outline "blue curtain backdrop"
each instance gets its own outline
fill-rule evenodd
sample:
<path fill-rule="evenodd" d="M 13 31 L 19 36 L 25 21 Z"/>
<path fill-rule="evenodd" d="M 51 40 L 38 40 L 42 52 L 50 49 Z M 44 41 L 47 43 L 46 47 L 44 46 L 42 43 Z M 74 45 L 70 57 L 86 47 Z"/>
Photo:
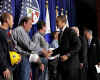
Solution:
<path fill-rule="evenodd" d="M 57 0 L 57 4 L 59 8 L 58 11 L 59 9 L 59 16 L 61 14 L 61 10 L 63 7 L 64 11 L 64 14 L 67 14 L 65 13 L 67 9 L 68 13 L 68 17 L 69 25 L 71 27 L 76 25 L 76 11 L 75 0 Z"/>
<path fill-rule="evenodd" d="M 63 7 L 64 11 L 64 15 L 66 10 L 68 11 L 68 16 L 69 26 L 72 27 L 70 26 L 75 26 L 76 24 L 76 11 L 75 4 L 75 0 L 48 0 L 49 2 L 48 1 L 49 8 L 50 22 L 51 32 L 54 32 L 56 28 L 56 4 L 58 6 L 59 16 L 61 14 L 61 10 Z M 17 27 L 18 24 L 21 11 L 21 8 L 22 4 L 21 6 L 22 0 L 10 0 L 12 1 L 12 5 L 13 9 L 12 8 L 14 19 L 14 24 L 15 22 L 14 27 Z M 40 16 L 39 20 L 41 20 L 45 21 L 46 17 L 46 13 L 45 2 L 47 0 L 37 0 L 39 4 L 40 10 Z M 33 26 L 29 34 L 31 38 L 32 36 L 37 30 L 37 25 L 36 24 L 34 25 Z M 46 39 L 50 42 L 49 40 L 51 39 L 49 37 L 51 36 L 46 36 Z"/>

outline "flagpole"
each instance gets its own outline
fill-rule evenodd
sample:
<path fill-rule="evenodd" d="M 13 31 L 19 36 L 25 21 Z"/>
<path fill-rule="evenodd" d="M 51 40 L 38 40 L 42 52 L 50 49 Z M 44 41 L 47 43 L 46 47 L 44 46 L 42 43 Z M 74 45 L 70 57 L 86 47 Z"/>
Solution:
<path fill-rule="evenodd" d="M 59 13 L 58 12 L 58 3 L 57 5 L 58 0 L 56 0 L 56 17 L 57 17 Z"/>
<path fill-rule="evenodd" d="M 62 7 L 61 11 L 61 15 L 64 15 L 64 12 L 63 14 L 64 10 Z"/>
<path fill-rule="evenodd" d="M 58 6 L 56 6 L 56 17 L 57 17 L 59 13 L 58 12 Z"/>
<path fill-rule="evenodd" d="M 48 0 L 46 0 L 46 10 L 48 7 Z"/>
<path fill-rule="evenodd" d="M 63 0 L 61 0 L 61 5 L 62 3 L 61 8 L 61 15 L 64 15 L 64 11 L 63 4 Z"/>

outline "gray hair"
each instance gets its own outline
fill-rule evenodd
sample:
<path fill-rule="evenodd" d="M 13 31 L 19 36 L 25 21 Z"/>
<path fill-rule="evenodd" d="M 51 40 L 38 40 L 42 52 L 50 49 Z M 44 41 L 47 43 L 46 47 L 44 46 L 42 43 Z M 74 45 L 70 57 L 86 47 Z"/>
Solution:
<path fill-rule="evenodd" d="M 88 33 L 92 35 L 93 33 L 93 31 L 91 30 L 87 30 Z"/>

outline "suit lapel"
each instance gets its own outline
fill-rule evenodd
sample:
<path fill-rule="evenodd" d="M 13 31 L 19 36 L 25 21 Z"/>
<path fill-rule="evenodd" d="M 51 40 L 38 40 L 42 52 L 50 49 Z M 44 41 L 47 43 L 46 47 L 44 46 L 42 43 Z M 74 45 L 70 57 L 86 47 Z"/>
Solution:
<path fill-rule="evenodd" d="M 59 44 L 61 44 L 62 40 L 63 40 L 66 33 L 69 29 L 66 27 L 66 28 L 61 35 L 59 33 L 58 41 L 59 39 Z"/>
<path fill-rule="evenodd" d="M 96 46 L 96 42 L 94 38 L 91 40 L 90 48 L 91 47 L 95 47 Z"/>

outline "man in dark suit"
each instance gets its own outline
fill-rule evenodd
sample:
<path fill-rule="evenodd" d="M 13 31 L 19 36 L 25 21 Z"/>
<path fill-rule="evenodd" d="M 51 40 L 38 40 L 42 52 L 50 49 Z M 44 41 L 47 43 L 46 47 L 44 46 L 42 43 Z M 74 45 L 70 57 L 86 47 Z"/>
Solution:
<path fill-rule="evenodd" d="M 60 58 L 58 64 L 58 75 L 57 73 L 58 77 L 57 75 L 58 80 L 80 80 L 78 79 L 79 75 L 78 77 L 79 69 L 79 63 L 78 52 L 81 46 L 80 40 L 79 39 L 74 31 L 74 30 L 71 29 L 66 26 L 66 17 L 64 16 L 58 16 L 56 20 L 57 26 L 61 31 L 59 35 L 59 47 L 57 49 L 53 50 L 53 55 L 58 54 L 60 54 Z"/>
<path fill-rule="evenodd" d="M 72 29 L 76 32 L 78 37 L 80 38 L 81 43 L 81 47 L 79 51 L 79 55 L 80 67 L 80 77 L 79 75 L 80 79 L 81 80 L 87 80 L 87 41 L 84 35 L 84 34 L 81 33 L 85 31 L 80 32 L 77 26 L 73 26 L 73 27 L 70 28 Z"/>
<path fill-rule="evenodd" d="M 92 32 L 91 30 L 87 29 L 86 28 L 85 33 L 84 31 L 87 41 L 88 47 L 88 51 L 87 55 L 88 59 L 88 76 L 87 74 L 88 80 L 97 80 L 96 73 L 97 75 L 97 73 L 95 65 L 98 65 L 99 67 L 100 63 L 100 40 L 96 38 L 93 37 Z"/>

